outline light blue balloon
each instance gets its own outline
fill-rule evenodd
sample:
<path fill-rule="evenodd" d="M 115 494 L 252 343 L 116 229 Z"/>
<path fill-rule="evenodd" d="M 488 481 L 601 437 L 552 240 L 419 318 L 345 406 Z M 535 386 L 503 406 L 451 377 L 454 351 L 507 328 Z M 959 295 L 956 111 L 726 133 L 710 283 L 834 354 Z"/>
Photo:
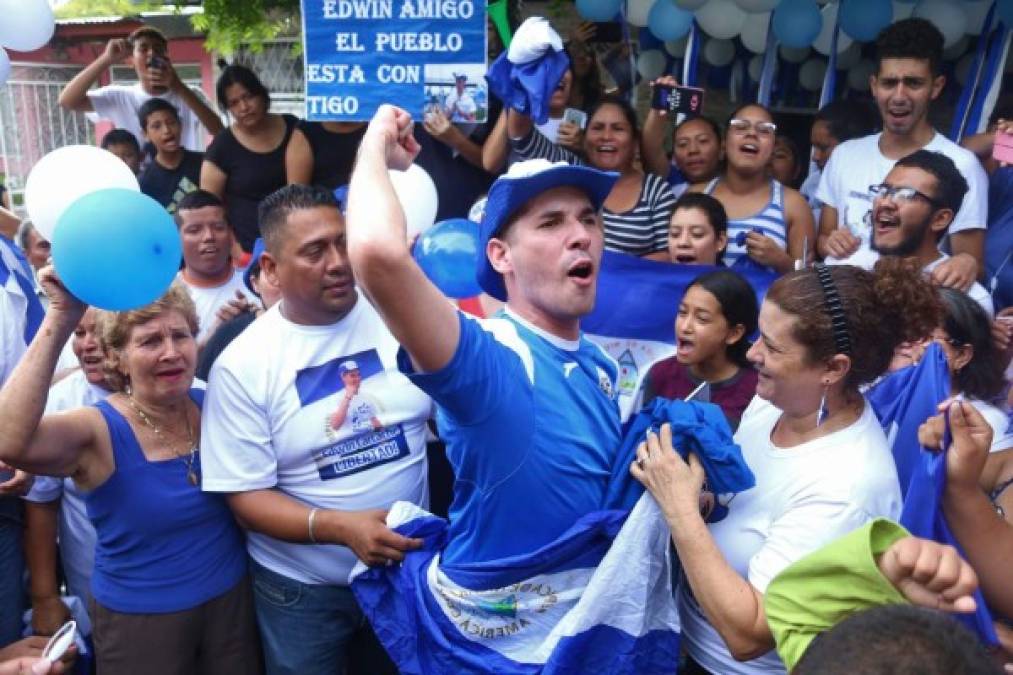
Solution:
<path fill-rule="evenodd" d="M 62 281 L 70 292 L 85 303 L 105 310 L 122 311 L 142 307 L 156 300 L 165 293 L 179 270 L 182 252 L 180 237 L 173 219 L 157 201 L 139 192 L 120 188 L 109 188 L 90 193 L 73 202 L 56 223 L 52 243 L 53 263 Z"/>
<path fill-rule="evenodd" d="M 648 29 L 655 37 L 664 42 L 678 40 L 686 36 L 692 27 L 693 13 L 676 6 L 672 0 L 656 0 L 648 15 Z"/>
<path fill-rule="evenodd" d="M 1004 23 L 1007 28 L 1013 27 L 1013 0 L 998 0 L 996 7 L 996 18 L 1003 23 Z"/>
<path fill-rule="evenodd" d="M 840 6 L 839 15 L 840 28 L 843 32 L 858 41 L 865 42 L 874 40 L 883 28 L 891 24 L 893 17 L 893 3 L 882 0 L 848 0 Z"/>
<path fill-rule="evenodd" d="M 413 251 L 414 258 L 428 278 L 448 297 L 457 299 L 477 296 L 482 292 L 476 277 L 477 261 L 478 255 L 485 255 L 484 249 L 480 251 L 477 224 L 465 218 L 456 218 L 439 222 L 421 234 L 415 244 Z"/>
<path fill-rule="evenodd" d="M 783 0 L 774 11 L 773 18 L 773 30 L 779 42 L 786 47 L 795 48 L 801 48 L 810 46 L 819 34 L 822 26 L 822 16 L 815 0 Z"/>
<path fill-rule="evenodd" d="M 576 7 L 579 14 L 586 20 L 596 22 L 608 22 L 613 20 L 620 11 L 622 0 L 576 0 Z"/>

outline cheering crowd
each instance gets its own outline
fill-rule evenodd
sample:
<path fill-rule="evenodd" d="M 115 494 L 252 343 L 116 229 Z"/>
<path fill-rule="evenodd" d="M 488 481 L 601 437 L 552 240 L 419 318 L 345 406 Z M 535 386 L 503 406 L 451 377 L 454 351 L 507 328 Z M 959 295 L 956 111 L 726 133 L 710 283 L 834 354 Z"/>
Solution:
<path fill-rule="evenodd" d="M 390 529 L 388 508 L 405 501 L 449 518 L 439 563 L 455 570 L 538 552 L 605 504 L 616 474 L 647 489 L 668 526 L 679 569 L 675 594 L 649 600 L 677 609 L 683 644 L 660 673 L 993 672 L 1013 661 L 1013 434 L 1010 429 L 1013 279 L 1012 169 L 991 160 L 993 138 L 1013 130 L 1004 120 L 959 146 L 931 127 L 930 110 L 943 87 L 941 34 L 924 19 L 900 20 L 880 33 L 871 88 L 879 114 L 839 101 L 819 110 L 811 128 L 814 168 L 797 190 L 806 163 L 762 104 L 740 105 L 727 120 L 674 116 L 653 107 L 642 121 L 625 98 L 603 89 L 593 51 L 577 37 L 564 45 L 545 20 L 528 19 L 505 51 L 490 32 L 490 122 L 472 123 L 436 105 L 420 121 L 387 104 L 368 123 L 310 122 L 270 111 L 270 94 L 252 69 L 222 63 L 216 98 L 230 125 L 178 79 L 161 32 L 145 26 L 116 41 L 62 91 L 59 104 L 115 123 L 101 144 L 137 172 L 140 188 L 174 215 L 184 256 L 176 281 L 156 303 L 119 313 L 89 307 L 70 294 L 49 262 L 49 242 L 6 207 L 0 214 L 0 673 L 268 673 L 419 672 L 398 659 L 350 586 L 358 568 L 397 566 L 430 542 Z M 681 455 L 668 424 L 649 430 L 622 464 L 617 362 L 580 330 L 594 305 L 604 250 L 700 270 L 681 297 L 657 299 L 677 307 L 675 355 L 653 364 L 642 383 L 643 403 L 684 399 L 706 382 L 720 425 L 727 425 L 755 482 L 739 494 L 714 494 L 697 454 Z M 949 394 L 916 431 L 920 445 L 946 454 L 940 507 L 958 547 L 909 535 L 899 522 L 907 490 L 893 458 L 899 432 L 885 430 L 865 395 L 893 374 L 943 353 Z M 438 219 L 472 217 L 478 234 L 480 298 L 452 303 L 414 260 L 405 215 L 388 173 L 415 165 L 426 169 L 439 191 Z M 55 664 L 40 657 L 46 639 L 73 616 L 84 639 Z M 952 619 L 983 604 L 991 611 L 997 644 L 984 645 Z M 544 86 L 519 107 L 510 67 L 539 59 Z M 91 88 L 103 70 L 128 59 L 137 71 L 138 85 Z M 761 270 L 776 278 L 761 299 L 742 271 Z M 603 667 L 600 672 L 656 672 L 652 669 Z M 651 86 L 677 86 L 667 75 Z"/>

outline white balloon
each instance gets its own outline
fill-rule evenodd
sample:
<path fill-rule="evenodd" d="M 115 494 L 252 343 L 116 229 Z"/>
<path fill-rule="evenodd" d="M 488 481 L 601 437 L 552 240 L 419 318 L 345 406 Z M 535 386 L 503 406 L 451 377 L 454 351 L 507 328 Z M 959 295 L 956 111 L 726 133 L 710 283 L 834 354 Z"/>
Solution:
<path fill-rule="evenodd" d="M 795 48 L 787 47 L 782 44 L 779 48 L 779 53 L 781 58 L 790 63 L 801 63 L 807 59 L 811 51 L 809 47 Z"/>
<path fill-rule="evenodd" d="M 661 76 L 665 71 L 666 59 L 663 50 L 651 49 L 642 52 L 637 58 L 636 64 L 638 73 L 646 80 L 652 80 Z"/>
<path fill-rule="evenodd" d="M 736 2 L 741 9 L 748 13 L 759 13 L 770 12 L 779 4 L 780 0 L 736 0 Z"/>
<path fill-rule="evenodd" d="M 79 198 L 96 191 L 108 188 L 122 188 L 140 192 L 137 178 L 126 164 L 112 153 L 97 147 L 82 145 L 71 145 L 57 149 L 46 155 L 34 165 L 26 182 L 24 196 L 26 209 L 34 227 L 44 239 L 51 241 L 58 220 L 69 206 Z"/>
<path fill-rule="evenodd" d="M 695 12 L 696 20 L 702 30 L 712 37 L 720 39 L 731 39 L 740 33 L 746 21 L 747 15 L 733 0 L 710 0 Z"/>
<path fill-rule="evenodd" d="M 22 52 L 30 52 L 45 46 L 52 37 L 55 29 L 55 21 L 53 12 L 47 0 L 0 0 L 0 44 L 10 50 Z"/>
<path fill-rule="evenodd" d="M 436 187 L 428 173 L 417 164 L 413 164 L 407 171 L 401 171 L 389 170 L 389 175 L 395 192 L 405 214 L 407 236 L 410 241 L 434 225 L 438 207 L 438 195 Z"/>
<path fill-rule="evenodd" d="M 897 0 L 893 0 L 893 21 L 895 22 L 904 19 L 909 18 L 913 13 L 915 6 L 912 2 L 900 2 Z"/>
<path fill-rule="evenodd" d="M 630 24 L 642 28 L 648 26 L 648 13 L 656 0 L 627 0 L 626 19 Z M 672 0 L 663 0 L 667 2 Z"/>
<path fill-rule="evenodd" d="M 824 6 L 821 11 L 822 15 L 822 23 L 820 32 L 812 44 L 813 49 L 827 57 L 830 53 L 834 27 L 837 21 L 837 14 L 840 4 L 834 3 Z M 842 30 L 838 32 L 837 50 L 839 55 L 845 50 L 855 41 Z"/>
<path fill-rule="evenodd" d="M 984 27 L 984 22 L 991 4 L 991 0 L 977 0 L 974 2 L 965 2 L 963 6 L 965 12 L 967 16 L 967 33 L 971 35 L 980 35 Z"/>
<path fill-rule="evenodd" d="M 735 53 L 735 48 L 734 44 L 731 40 L 715 39 L 711 39 L 704 45 L 703 52 L 703 57 L 706 62 L 715 67 L 722 67 L 728 65 L 734 59 Z"/>
<path fill-rule="evenodd" d="M 827 68 L 827 63 L 825 59 L 816 57 L 807 60 L 801 67 L 799 71 L 799 81 L 802 87 L 809 91 L 818 91 L 822 89 L 823 81 Z"/>
<path fill-rule="evenodd" d="M 743 45 L 751 52 L 758 54 L 762 54 L 766 49 L 766 44 L 768 33 L 770 16 L 770 12 L 759 14 L 755 14 L 748 16 L 740 35 Z"/>
<path fill-rule="evenodd" d="M 944 36 L 944 48 L 948 48 L 957 42 L 965 33 L 968 25 L 968 18 L 960 3 L 949 0 L 923 0 L 915 8 L 912 16 L 923 18 L 933 23 Z"/>
<path fill-rule="evenodd" d="M 838 54 L 836 65 L 837 70 L 847 70 L 858 64 L 861 59 L 861 47 L 859 43 L 852 42 L 846 50 Z"/>
<path fill-rule="evenodd" d="M 962 86 L 967 83 L 973 61 L 973 54 L 968 54 L 959 60 L 955 68 L 955 77 L 958 83 Z"/>
<path fill-rule="evenodd" d="M 11 71 L 11 65 L 9 56 L 4 48 L 0 48 L 0 88 L 6 83 Z"/>
<path fill-rule="evenodd" d="M 708 0 L 675 0 L 675 5 L 686 10 L 694 11 L 702 7 Z"/>
<path fill-rule="evenodd" d="M 848 72 L 848 85 L 853 89 L 860 91 L 865 91 L 869 89 L 869 79 L 871 75 L 875 73 L 876 65 L 873 61 L 867 59 L 863 59 Z"/>
<path fill-rule="evenodd" d="M 751 79 L 756 82 L 758 82 L 762 73 L 763 61 L 764 57 L 761 53 L 752 57 L 749 62 L 747 70 Z M 774 73 L 776 75 L 779 65 L 775 59 Z"/>
<path fill-rule="evenodd" d="M 667 53 L 676 58 L 681 58 L 684 56 L 688 40 L 688 35 L 676 41 L 668 41 L 664 43 L 664 48 Z"/>

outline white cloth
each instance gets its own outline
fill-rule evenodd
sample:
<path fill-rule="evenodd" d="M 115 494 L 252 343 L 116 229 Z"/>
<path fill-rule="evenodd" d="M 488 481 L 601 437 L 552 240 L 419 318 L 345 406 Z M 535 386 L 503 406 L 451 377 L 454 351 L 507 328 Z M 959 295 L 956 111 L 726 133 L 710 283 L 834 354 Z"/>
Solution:
<path fill-rule="evenodd" d="M 994 305 L 991 297 L 989 293 L 982 285 L 975 281 L 967 292 L 968 296 L 982 307 L 990 318 L 994 318 Z M 941 254 L 939 258 L 925 266 L 923 270 L 925 274 L 929 275 L 940 265 L 951 257 L 945 254 Z"/>
<path fill-rule="evenodd" d="M 542 17 L 529 17 L 516 30 L 509 46 L 507 57 L 509 61 L 515 64 L 523 64 L 536 60 L 545 54 L 550 48 L 558 52 L 563 51 L 563 42 L 558 33 L 553 29 L 548 20 Z"/>
<path fill-rule="evenodd" d="M 388 507 L 400 500 L 424 506 L 427 500 L 426 425 L 432 401 L 397 371 L 396 357 L 399 347 L 375 310 L 361 295 L 350 313 L 336 324 L 323 326 L 296 325 L 280 313 L 284 300 L 261 316 L 222 352 L 211 371 L 202 420 L 201 457 L 204 490 L 215 492 L 239 492 L 275 488 L 308 505 L 345 511 Z M 248 532 L 248 550 L 254 560 L 277 573 L 304 583 L 346 585 L 356 558 L 350 549 L 337 545 L 291 544 L 254 532 Z M 330 423 L 346 392 L 339 366 L 347 360 L 355 360 L 362 378 L 357 398 L 373 397 L 382 427 L 376 431 L 367 419 L 354 431 L 351 410 L 337 430 Z"/>
<path fill-rule="evenodd" d="M 260 301 L 249 291 L 244 282 L 242 270 L 236 269 L 231 278 L 223 284 L 214 288 L 199 287 L 188 283 L 181 273 L 177 275 L 179 280 L 187 289 L 196 307 L 199 328 L 197 337 L 197 341 L 203 341 L 212 334 L 217 323 L 216 314 L 219 308 L 235 298 L 236 291 L 240 291 L 248 300 L 255 303 Z"/>
<path fill-rule="evenodd" d="M 865 217 L 872 207 L 872 199 L 868 187 L 881 183 L 897 161 L 884 156 L 879 147 L 880 133 L 840 143 L 834 150 L 822 174 L 816 196 L 819 202 L 837 209 L 839 225 L 846 225 L 862 242 L 858 251 L 846 259 L 827 258 L 827 264 L 851 264 L 871 269 L 880 256 L 871 249 L 871 226 Z M 961 206 L 948 230 L 950 234 L 970 229 L 985 229 L 987 222 L 988 178 L 976 156 L 937 132 L 933 138 L 923 149 L 944 154 L 952 160 L 967 182 L 969 187 Z"/>
<path fill-rule="evenodd" d="M 133 133 L 143 148 L 145 140 L 138 117 L 139 108 L 154 96 L 146 93 L 140 83 L 130 85 L 118 85 L 114 84 L 89 90 L 87 94 L 98 117 L 112 122 L 115 127 L 125 129 Z M 175 92 L 166 92 L 157 96 L 177 107 L 181 124 L 181 143 L 185 149 L 201 152 L 205 149 L 207 132 L 197 116 Z"/>
<path fill-rule="evenodd" d="M 870 405 L 866 404 L 861 417 L 854 424 L 826 436 L 791 448 L 777 448 L 769 438 L 782 411 L 756 396 L 743 414 L 735 439 L 756 479 L 756 486 L 723 502 L 730 510 L 725 518 L 709 525 L 710 532 L 729 565 L 762 594 L 776 574 L 800 558 L 877 517 L 898 518 L 901 510 L 901 495 L 894 461 L 886 438 Z M 785 673 L 784 666 L 774 651 L 747 662 L 735 662 L 716 630 L 709 624 L 685 582 L 678 593 L 684 643 L 690 655 L 710 672 L 726 674 Z"/>
<path fill-rule="evenodd" d="M 32 488 L 23 499 L 36 503 L 47 503 L 60 499 L 58 535 L 60 552 L 69 595 L 81 598 L 87 605 L 91 598 L 90 581 L 94 565 L 96 533 L 88 517 L 83 493 L 78 489 L 71 478 L 37 476 Z M 90 406 L 108 397 L 110 392 L 89 383 L 83 371 L 79 370 L 50 387 L 44 414 L 50 414 Z"/>
<path fill-rule="evenodd" d="M 24 333 L 26 328 L 28 300 L 15 278 L 13 270 L 21 269 L 21 264 L 6 238 L 0 238 L 0 264 L 10 271 L 5 284 L 0 284 L 0 387 L 5 383 L 27 349 Z"/>
<path fill-rule="evenodd" d="M 1013 431 L 1010 427 L 1010 417 L 1001 409 L 987 402 L 975 399 L 969 399 L 970 403 L 980 412 L 993 431 L 993 437 L 989 452 L 996 452 L 1004 450 L 1013 449 Z"/>

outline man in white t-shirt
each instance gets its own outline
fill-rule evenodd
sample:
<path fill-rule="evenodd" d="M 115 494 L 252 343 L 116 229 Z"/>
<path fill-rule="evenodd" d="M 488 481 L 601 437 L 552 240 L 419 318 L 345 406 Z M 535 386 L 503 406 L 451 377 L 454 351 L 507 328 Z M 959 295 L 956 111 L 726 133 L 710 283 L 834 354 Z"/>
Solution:
<path fill-rule="evenodd" d="M 945 78 L 941 73 L 943 38 L 938 29 L 924 19 L 913 18 L 900 21 L 883 30 L 877 39 L 878 69 L 870 78 L 870 85 L 883 121 L 883 132 L 843 143 L 835 149 L 823 172 L 816 196 L 823 203 L 817 248 L 828 264 L 843 263 L 871 268 L 878 256 L 871 249 L 871 227 L 867 220 L 872 204 L 869 186 L 881 183 L 896 161 L 920 149 L 943 153 L 952 159 L 969 186 L 968 194 L 949 228 L 948 237 L 952 257 L 933 270 L 933 277 L 943 285 L 967 289 L 980 274 L 987 214 L 987 177 L 976 157 L 935 130 L 929 120 L 929 108 L 944 88 Z"/>
<path fill-rule="evenodd" d="M 882 256 L 914 257 L 929 275 L 949 258 L 938 250 L 938 243 L 946 233 L 961 205 L 967 198 L 967 183 L 951 159 L 944 154 L 927 150 L 919 150 L 898 161 L 881 183 L 873 187 L 871 250 Z M 990 317 L 994 314 L 993 304 L 989 293 L 974 281 L 966 293 L 982 306 Z"/>
<path fill-rule="evenodd" d="M 474 122 L 477 110 L 477 105 L 470 93 L 466 91 L 467 76 L 463 74 L 455 74 L 455 90 L 447 96 L 444 103 L 447 117 L 452 122 Z"/>
<path fill-rule="evenodd" d="M 183 254 L 183 266 L 177 277 L 188 290 L 196 306 L 199 329 L 197 336 L 198 344 L 202 346 L 214 332 L 218 326 L 245 311 L 253 311 L 256 300 L 244 282 L 243 271 L 232 266 L 231 251 L 234 240 L 233 230 L 227 221 L 224 206 L 218 197 L 206 191 L 198 190 L 188 194 L 179 202 L 175 218 L 181 238 Z"/>
<path fill-rule="evenodd" d="M 398 344 L 370 303 L 357 292 L 346 252 L 344 221 L 332 194 L 319 188 L 291 184 L 267 197 L 261 205 L 260 224 L 266 249 L 260 261 L 263 274 L 280 289 L 282 300 L 257 319 L 222 352 L 211 371 L 202 420 L 201 459 L 204 490 L 225 493 L 238 520 L 247 530 L 257 614 L 269 673 L 343 672 L 346 648 L 356 630 L 368 626 L 348 586 L 348 577 L 357 559 L 371 565 L 401 561 L 404 551 L 417 548 L 422 542 L 393 533 L 385 524 L 386 510 L 397 500 L 427 503 L 426 426 L 431 400 L 397 370 Z M 347 412 L 368 386 L 371 400 L 358 423 L 334 419 L 335 411 Z M 391 664 L 375 664 L 365 672 L 388 672 Z"/>
<path fill-rule="evenodd" d="M 142 26 L 134 31 L 125 39 L 113 39 L 108 42 L 103 53 L 65 86 L 58 99 L 60 105 L 70 110 L 96 113 L 99 118 L 111 121 L 115 127 L 131 131 L 142 146 L 146 140 L 137 115 L 141 105 L 152 97 L 162 98 L 174 105 L 180 113 L 182 145 L 189 150 L 202 151 L 205 147 L 205 131 L 213 136 L 224 128 L 221 119 L 200 96 L 182 82 L 167 55 L 169 43 L 160 31 L 150 26 Z M 125 59 L 129 60 L 137 73 L 138 83 L 131 85 L 119 85 L 113 84 L 90 89 L 111 66 L 121 63 Z"/>

